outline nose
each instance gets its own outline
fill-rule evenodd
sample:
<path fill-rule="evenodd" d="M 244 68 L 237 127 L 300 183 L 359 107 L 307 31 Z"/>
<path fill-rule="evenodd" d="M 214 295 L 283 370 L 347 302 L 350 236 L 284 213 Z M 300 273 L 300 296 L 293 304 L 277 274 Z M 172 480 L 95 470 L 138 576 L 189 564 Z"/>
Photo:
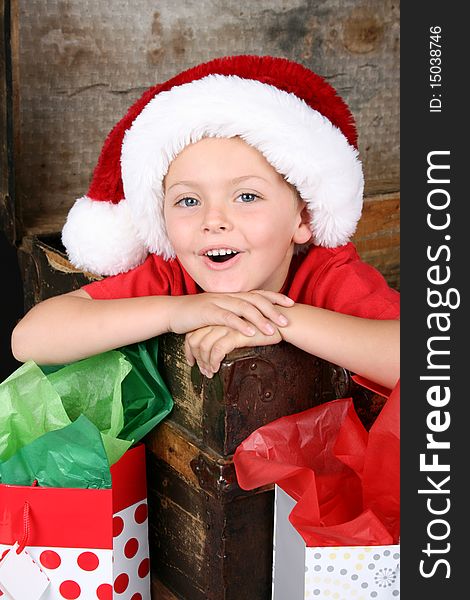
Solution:
<path fill-rule="evenodd" d="M 203 216 L 202 225 L 203 231 L 208 233 L 215 232 L 223 232 L 230 231 L 233 227 L 231 220 L 226 209 L 220 205 L 216 206 L 207 206 Z"/>

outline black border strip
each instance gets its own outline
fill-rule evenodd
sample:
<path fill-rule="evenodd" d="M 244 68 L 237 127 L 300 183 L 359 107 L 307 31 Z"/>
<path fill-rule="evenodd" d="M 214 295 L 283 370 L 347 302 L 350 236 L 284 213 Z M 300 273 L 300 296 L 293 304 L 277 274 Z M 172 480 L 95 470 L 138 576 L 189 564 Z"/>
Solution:
<path fill-rule="evenodd" d="M 470 165 L 463 147 L 464 131 L 468 130 L 465 91 L 470 32 L 455 3 L 431 1 L 423 4 L 407 3 L 401 9 L 401 258 L 402 326 L 401 389 L 402 459 L 401 598 L 408 599 L 464 598 L 468 596 L 467 559 L 464 544 L 469 527 L 465 509 L 470 505 L 468 480 L 468 409 L 470 393 L 464 375 L 468 367 L 466 343 L 469 327 L 465 314 L 468 285 L 465 265 L 469 253 L 467 245 L 468 194 L 464 180 Z M 439 38 L 435 38 L 441 52 L 429 52 L 439 48 L 431 43 L 431 27 L 441 29 Z M 449 448 L 427 448 L 429 434 Z M 420 454 L 425 454 L 424 462 L 450 466 L 448 471 L 439 465 L 434 472 L 420 462 Z M 436 168 L 427 173 L 429 162 L 450 166 L 449 170 Z M 440 73 L 442 86 L 430 87 L 432 76 Z M 441 56 L 440 71 L 431 59 Z M 436 350 L 443 350 L 444 354 L 431 354 Z"/>

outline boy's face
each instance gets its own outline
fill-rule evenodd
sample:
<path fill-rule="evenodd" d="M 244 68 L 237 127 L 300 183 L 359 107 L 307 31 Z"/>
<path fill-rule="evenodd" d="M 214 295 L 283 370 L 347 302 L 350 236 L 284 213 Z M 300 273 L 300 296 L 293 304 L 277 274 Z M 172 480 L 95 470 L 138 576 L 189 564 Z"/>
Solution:
<path fill-rule="evenodd" d="M 164 215 L 168 235 L 177 256 L 184 268 L 205 292 L 238 292 L 259 289 L 279 291 L 286 279 L 295 244 L 306 243 L 311 237 L 305 205 L 293 190 L 258 151 L 239 138 L 207 138 L 186 147 L 171 163 L 165 179 Z"/>

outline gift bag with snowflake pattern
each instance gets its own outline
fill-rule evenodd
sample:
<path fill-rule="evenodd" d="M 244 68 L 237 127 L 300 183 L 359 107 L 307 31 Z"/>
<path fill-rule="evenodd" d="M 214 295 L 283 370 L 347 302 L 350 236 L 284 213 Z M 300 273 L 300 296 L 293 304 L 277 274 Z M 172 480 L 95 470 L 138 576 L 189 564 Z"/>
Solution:
<path fill-rule="evenodd" d="M 399 381 L 393 391 L 387 394 L 387 399 L 378 417 L 367 432 L 355 411 L 352 399 L 338 399 L 299 413 L 280 418 L 256 430 L 237 448 L 234 459 L 238 482 L 242 489 L 252 489 L 275 483 L 274 561 L 273 572 L 273 600 L 301 600 L 327 597 L 331 600 L 393 600 L 399 596 L 399 548 L 400 522 Z"/>
<path fill-rule="evenodd" d="M 276 485 L 275 492 L 275 515 L 273 569 L 273 600 L 296 600 L 328 598 L 332 600 L 397 600 L 400 595 L 400 573 L 399 569 L 400 549 L 399 545 L 364 546 L 341 546 L 307 547 L 303 539 L 289 521 L 288 516 L 295 505 L 295 500 Z"/>

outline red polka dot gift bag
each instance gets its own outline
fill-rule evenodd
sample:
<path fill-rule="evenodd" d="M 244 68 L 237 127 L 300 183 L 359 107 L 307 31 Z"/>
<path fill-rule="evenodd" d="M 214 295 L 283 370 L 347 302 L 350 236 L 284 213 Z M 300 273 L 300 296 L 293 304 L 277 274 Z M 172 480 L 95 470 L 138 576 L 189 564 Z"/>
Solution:
<path fill-rule="evenodd" d="M 112 485 L 110 489 L 59 488 L 31 486 L 0 485 L 0 600 L 102 600 L 150 600 L 150 569 L 148 539 L 145 462 L 145 447 L 141 444 L 127 451 L 111 468 Z"/>
<path fill-rule="evenodd" d="M 135 344 L 66 365 L 47 368 L 28 361 L 0 384 L 0 600 L 150 600 L 150 570 L 147 516 L 145 449 L 140 440 L 170 412 L 173 401 L 158 371 L 158 338 Z"/>

